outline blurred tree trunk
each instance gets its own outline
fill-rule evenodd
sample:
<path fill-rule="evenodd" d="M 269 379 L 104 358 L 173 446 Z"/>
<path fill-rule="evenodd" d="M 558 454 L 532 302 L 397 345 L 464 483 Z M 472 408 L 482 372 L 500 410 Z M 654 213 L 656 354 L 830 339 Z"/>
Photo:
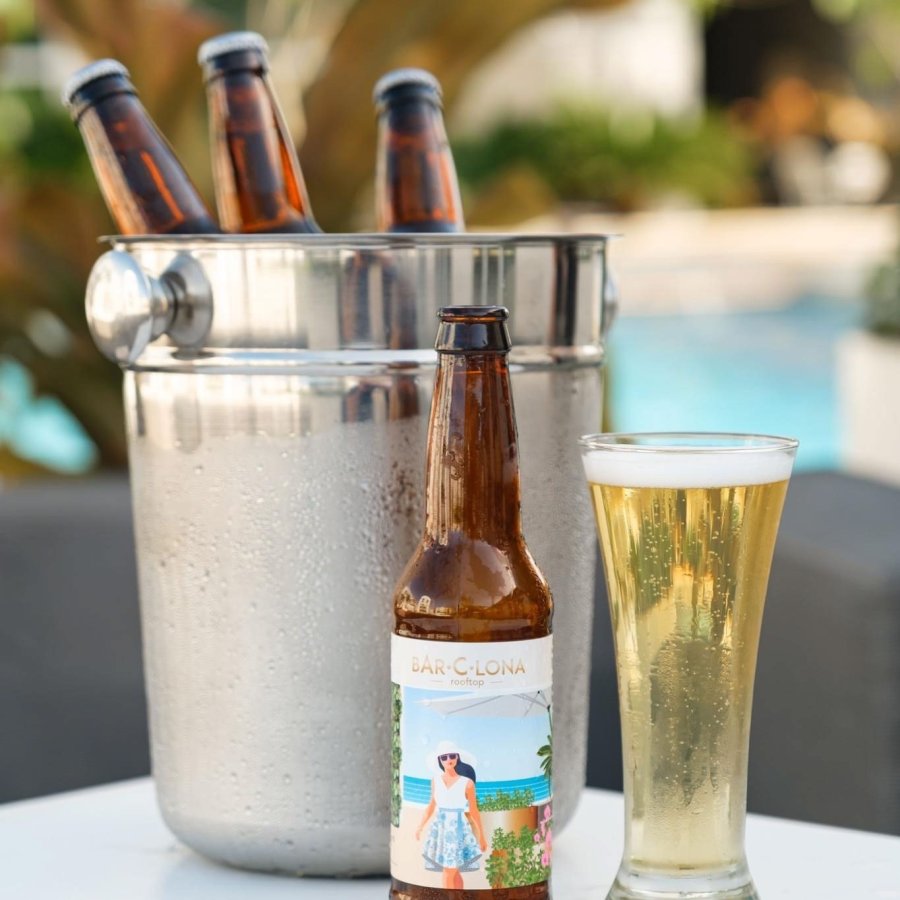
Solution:
<path fill-rule="evenodd" d="M 51 474 L 48 470 L 37 464 L 22 459 L 12 454 L 7 448 L 0 446 L 0 490 L 14 482 L 35 476 L 46 476 Z"/>
<path fill-rule="evenodd" d="M 105 248 L 96 238 L 114 230 L 95 185 L 77 177 L 84 168 L 84 158 L 74 159 L 69 173 L 28 168 L 25 159 L 21 171 L 0 173 L 0 338 L 4 351 L 24 364 L 34 379 L 36 393 L 55 396 L 72 412 L 97 447 L 102 467 L 121 467 L 127 462 L 120 371 L 99 355 L 89 335 L 84 314 L 84 289 L 91 266 Z M 199 42 L 223 29 L 223 24 L 213 13 L 189 8 L 175 0 L 36 0 L 36 20 L 40 34 L 64 39 L 80 47 L 89 58 L 115 57 L 128 66 L 146 108 L 168 138 L 208 201 L 212 199 L 202 82 L 195 58 Z M 71 344 L 63 356 L 49 356 L 33 343 L 28 329 L 34 313 L 43 309 L 55 315 L 71 334 Z M 23 464 L 18 474 L 40 470 Z"/>
<path fill-rule="evenodd" d="M 74 189 L 73 183 L 52 183 L 48 177 L 5 198 L 13 201 L 9 216 L 0 214 L 0 242 L 6 251 L 0 257 L 0 337 L 5 351 L 19 360 L 32 374 L 37 395 L 47 394 L 57 397 L 75 416 L 98 449 L 102 466 L 124 466 L 126 455 L 121 396 L 121 376 L 117 368 L 99 355 L 88 333 L 84 312 L 84 288 L 91 265 L 105 248 L 97 242 L 97 236 L 110 228 L 100 198 Z M 53 314 L 69 333 L 69 345 L 63 356 L 49 356 L 33 344 L 30 334 L 33 315 L 43 309 Z"/>
<path fill-rule="evenodd" d="M 327 230 L 345 230 L 350 226 L 357 197 L 374 175 L 376 127 L 371 93 L 376 79 L 389 70 L 401 66 L 420 66 L 433 72 L 442 82 L 445 107 L 450 108 L 470 72 L 519 29 L 551 13 L 569 9 L 600 8 L 620 5 L 623 0 L 448 0 L 427 3 L 420 0 L 356 0 L 335 40 L 322 71 L 307 93 L 304 106 L 308 132 L 300 156 L 318 221 Z M 548 66 L 560 62 L 548 60 Z"/>
<path fill-rule="evenodd" d="M 143 103 L 158 126 L 176 148 L 178 156 L 208 201 L 212 198 L 203 85 L 196 57 L 200 42 L 228 28 L 223 20 L 200 4 L 190 5 L 172 0 L 36 0 L 37 23 L 42 33 L 60 36 L 78 46 L 91 58 L 113 57 L 124 63 L 129 70 Z"/>
<path fill-rule="evenodd" d="M 84 288 L 90 268 L 103 249 L 95 237 L 112 229 L 95 186 L 81 178 L 84 159 L 73 157 L 71 170 L 52 172 L 30 167 L 27 155 L 16 162 L 23 169 L 0 171 L 0 345 L 32 372 L 37 393 L 55 395 L 72 411 L 98 447 L 102 465 L 122 465 L 126 459 L 119 371 L 98 354 L 89 338 L 83 311 Z M 370 90 L 381 73 L 401 65 L 419 65 L 431 70 L 442 80 L 446 105 L 450 107 L 472 69 L 526 24 L 563 9 L 611 7 L 625 0 L 413 0 L 355 0 L 344 18 L 319 77 L 308 91 L 306 115 L 308 127 L 302 158 L 316 214 L 324 228 L 348 230 L 360 194 L 372 183 L 375 153 L 375 125 Z M 41 35 L 61 37 L 82 48 L 89 57 L 115 56 L 130 69 L 145 106 L 172 143 L 185 166 L 213 207 L 202 81 L 196 63 L 196 49 L 204 39 L 228 27 L 212 10 L 175 0 L 35 0 L 36 22 Z M 47 356 L 28 334 L 32 314 L 43 308 L 53 313 L 71 333 L 71 345 L 63 356 Z"/>

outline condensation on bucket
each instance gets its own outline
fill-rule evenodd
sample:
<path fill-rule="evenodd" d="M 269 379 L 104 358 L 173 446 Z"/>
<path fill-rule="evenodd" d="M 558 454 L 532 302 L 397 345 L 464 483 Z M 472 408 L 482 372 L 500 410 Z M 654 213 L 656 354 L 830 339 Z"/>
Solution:
<path fill-rule="evenodd" d="M 391 590 L 421 533 L 426 414 L 390 420 L 387 406 L 392 377 L 126 372 L 126 389 L 153 765 L 162 812 L 172 831 L 201 853 L 238 866 L 309 874 L 348 875 L 386 872 L 390 763 L 389 647 Z M 576 438 L 600 424 L 600 370 L 588 367 L 554 371 L 514 371 L 513 383 L 520 438 L 525 532 L 531 550 L 550 582 L 555 600 L 554 819 L 561 826 L 573 814 L 584 774 L 591 609 L 594 578 L 594 538 Z M 422 369 L 400 376 L 414 381 L 420 410 L 430 403 L 432 370 Z"/>

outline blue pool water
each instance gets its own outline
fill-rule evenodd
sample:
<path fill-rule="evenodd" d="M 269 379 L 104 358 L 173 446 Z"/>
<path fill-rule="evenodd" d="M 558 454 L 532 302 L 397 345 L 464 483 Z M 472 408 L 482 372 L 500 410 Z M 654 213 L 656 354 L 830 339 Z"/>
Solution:
<path fill-rule="evenodd" d="M 614 323 L 609 342 L 610 411 L 612 428 L 621 431 L 662 431 L 685 430 L 752 432 L 796 436 L 800 441 L 796 469 L 830 469 L 838 467 L 839 434 L 835 355 L 838 339 L 861 322 L 860 305 L 810 296 L 782 309 L 735 313 L 633 317 L 623 315 Z"/>
<path fill-rule="evenodd" d="M 479 802 L 499 791 L 510 793 L 521 790 L 529 789 L 533 792 L 535 803 L 543 802 L 550 798 L 550 785 L 547 777 L 539 776 L 538 777 L 506 781 L 476 781 L 476 797 Z M 410 802 L 427 805 L 431 797 L 431 780 L 407 776 L 403 777 L 403 799 Z"/>
<path fill-rule="evenodd" d="M 839 432 L 835 378 L 835 348 L 840 336 L 860 323 L 860 305 L 808 296 L 786 308 L 755 312 L 635 317 L 622 316 L 614 323 L 609 342 L 610 411 L 615 430 L 700 430 L 747 431 L 797 436 L 801 441 L 797 469 L 835 468 L 838 464 Z M 96 449 L 70 412 L 56 398 L 35 396 L 30 376 L 20 364 L 0 357 L 0 441 L 21 456 L 61 472 L 84 472 L 96 464 Z"/>
<path fill-rule="evenodd" d="M 69 474 L 78 474 L 88 471 L 96 464 L 98 455 L 95 446 L 73 414 L 55 397 L 36 394 L 32 377 L 22 365 L 11 358 L 0 356 L 0 446 L 5 446 L 18 457 L 37 463 L 52 471 Z"/>

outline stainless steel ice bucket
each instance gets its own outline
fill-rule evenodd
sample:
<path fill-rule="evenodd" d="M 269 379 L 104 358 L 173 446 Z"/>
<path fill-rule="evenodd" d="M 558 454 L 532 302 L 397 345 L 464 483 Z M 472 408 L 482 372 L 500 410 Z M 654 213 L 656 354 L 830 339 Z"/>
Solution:
<path fill-rule="evenodd" d="M 88 319 L 100 350 L 123 365 L 136 532 L 153 767 L 162 814 L 173 832 L 196 851 L 237 866 L 311 874 L 347 875 L 386 872 L 389 798 L 389 645 L 391 589 L 421 532 L 425 436 L 435 358 L 432 348 L 438 306 L 450 304 L 502 304 L 510 308 L 512 382 L 519 426 L 525 536 L 555 595 L 554 778 L 556 824 L 571 817 L 584 781 L 595 550 L 591 512 L 583 486 L 576 437 L 600 426 L 602 341 L 613 308 L 604 237 L 467 235 L 350 235 L 113 239 L 113 249 L 97 262 L 87 289 Z"/>

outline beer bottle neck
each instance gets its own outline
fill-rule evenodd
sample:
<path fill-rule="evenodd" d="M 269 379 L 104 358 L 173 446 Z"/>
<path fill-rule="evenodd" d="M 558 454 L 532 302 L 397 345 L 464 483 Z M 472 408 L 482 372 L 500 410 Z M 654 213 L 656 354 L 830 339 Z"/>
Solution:
<path fill-rule="evenodd" d="M 218 71 L 207 80 L 217 201 L 221 221 L 226 230 L 236 232 L 318 232 L 319 228 L 313 219 L 304 181 L 296 154 L 264 67 L 247 65 Z"/>
<path fill-rule="evenodd" d="M 376 180 L 376 210 L 378 231 L 390 232 L 461 232 L 465 229 L 455 169 L 437 97 L 413 88 L 399 88 L 381 103 L 379 114 L 379 129 Z"/>
<path fill-rule="evenodd" d="M 83 91 L 86 103 L 78 110 L 77 124 L 84 140 L 102 193 L 117 227 L 122 234 L 191 234 L 218 233 L 219 229 L 168 143 L 152 122 L 127 80 L 116 75 L 99 81 Z"/>
<path fill-rule="evenodd" d="M 426 539 L 439 544 L 449 544 L 454 535 L 484 541 L 495 546 L 505 546 L 521 538 L 519 471 L 516 432 L 506 351 L 444 352 L 440 354 L 429 429 L 426 484 Z"/>

